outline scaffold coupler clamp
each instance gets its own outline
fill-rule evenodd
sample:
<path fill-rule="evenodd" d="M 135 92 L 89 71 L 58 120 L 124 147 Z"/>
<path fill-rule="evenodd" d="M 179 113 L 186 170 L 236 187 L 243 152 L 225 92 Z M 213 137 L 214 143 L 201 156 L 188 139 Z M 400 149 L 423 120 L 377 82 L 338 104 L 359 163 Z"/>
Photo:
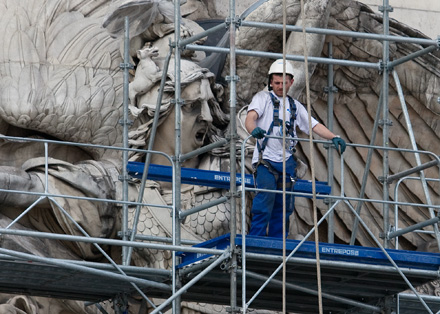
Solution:
<path fill-rule="evenodd" d="M 128 313 L 128 308 L 127 295 L 123 294 L 120 294 L 116 296 L 113 301 L 113 306 L 116 314 L 124 314 Z"/>
<path fill-rule="evenodd" d="M 231 314 L 237 313 L 241 313 L 243 312 L 241 308 L 237 307 L 234 308 L 230 307 L 226 307 L 226 312 L 229 313 L 233 313 Z"/>
<path fill-rule="evenodd" d="M 238 16 L 236 16 L 233 18 L 227 17 L 225 20 L 225 24 L 226 28 L 229 28 L 229 25 L 232 23 L 234 23 L 236 28 L 238 28 L 240 27 L 242 23 L 242 19 Z"/>

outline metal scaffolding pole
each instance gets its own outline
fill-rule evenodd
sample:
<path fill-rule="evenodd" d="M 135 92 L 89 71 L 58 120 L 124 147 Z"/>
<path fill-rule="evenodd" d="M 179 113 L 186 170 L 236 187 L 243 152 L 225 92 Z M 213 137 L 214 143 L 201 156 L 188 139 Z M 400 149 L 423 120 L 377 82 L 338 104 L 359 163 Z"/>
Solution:
<path fill-rule="evenodd" d="M 374 150 L 371 146 L 368 150 L 368 152 L 362 180 L 361 189 L 359 195 L 360 198 L 364 198 L 367 183 L 371 165 L 371 162 Z M 383 104 L 383 90 L 381 90 L 379 98 L 378 105 L 376 112 L 373 129 L 372 136 L 370 142 L 370 146 L 374 145 L 376 139 L 381 111 Z M 350 241 L 350 245 L 355 245 L 356 237 L 358 229 L 359 222 L 357 218 L 355 218 L 353 225 L 351 238 Z M 360 214 L 363 204 L 362 200 L 356 204 L 356 213 Z"/>
<path fill-rule="evenodd" d="M 391 120 L 389 120 L 389 69 L 388 65 L 389 61 L 389 41 L 383 41 L 383 56 L 382 60 L 383 80 L 382 85 L 383 95 L 382 99 L 383 103 L 382 110 L 382 121 L 383 133 L 382 135 L 384 148 L 389 147 L 389 128 L 391 125 Z M 389 200 L 389 186 L 386 180 L 389 173 L 389 152 L 384 149 L 383 156 L 383 200 Z M 383 15 L 383 32 L 384 36 L 389 36 L 389 14 L 392 10 L 388 0 L 383 0 L 383 6 L 379 8 Z M 383 232 L 386 233 L 389 227 L 389 207 L 388 203 L 384 203 L 383 208 Z M 384 247 L 388 249 L 389 245 L 388 240 L 384 237 Z"/>
<path fill-rule="evenodd" d="M 417 150 L 418 149 L 409 115 L 405 100 L 404 99 L 403 93 L 399 78 L 396 71 L 394 69 L 392 73 L 398 91 L 399 99 L 401 103 L 402 111 L 404 115 L 408 133 L 411 143 L 413 150 Z M 432 205 L 432 202 L 429 191 L 424 172 L 422 169 L 419 173 L 422 186 L 426 199 L 427 205 Z M 437 245 L 440 251 L 440 237 L 438 225 L 439 224 L 435 223 L 433 225 L 437 241 Z M 415 153 L 415 157 L 417 166 L 420 167 L 422 166 L 422 162 L 418 153 Z M 435 219 L 436 217 L 433 208 L 429 208 L 429 211 L 431 219 Z"/>
<path fill-rule="evenodd" d="M 172 191 L 174 208 L 172 214 L 173 245 L 180 245 L 181 239 L 181 232 L 179 214 L 181 210 L 181 163 L 180 159 L 181 151 L 181 107 L 183 103 L 181 99 L 181 50 L 179 49 L 181 20 L 180 5 L 180 1 L 174 1 L 174 22 L 175 26 L 174 35 L 175 53 L 174 58 L 175 62 L 174 66 L 175 78 L 175 96 L 174 100 L 175 120 L 175 155 L 176 159 L 175 168 L 175 178 Z M 177 268 L 180 259 L 174 251 L 172 254 L 172 291 L 173 295 L 177 293 L 177 287 L 180 286 L 181 281 L 178 275 Z M 179 294 L 172 302 L 172 309 L 173 314 L 180 314 L 181 310 L 181 298 Z"/>
<path fill-rule="evenodd" d="M 123 125 L 122 173 L 120 177 L 123 184 L 122 200 L 99 200 L 85 197 L 81 199 L 118 203 L 123 205 L 122 226 L 122 241 L 116 240 L 42 233 L 5 229 L 0 229 L 0 233 L 5 234 L 21 235 L 68 241 L 74 241 L 98 244 L 118 245 L 123 247 L 122 256 L 123 266 L 129 267 L 132 248 L 148 248 L 172 251 L 172 285 L 168 285 L 124 275 L 123 267 L 115 266 L 122 274 L 117 274 L 85 266 L 79 263 L 69 263 L 0 249 L 2 253 L 24 259 L 28 259 L 90 273 L 109 277 L 144 287 L 152 287 L 167 291 L 171 289 L 172 296 L 153 312 L 158 312 L 172 302 L 174 314 L 181 313 L 181 296 L 203 276 L 226 260 L 230 259 L 230 313 L 240 312 L 237 306 L 237 293 L 238 253 L 235 247 L 237 228 L 237 195 L 241 192 L 242 208 L 242 226 L 243 240 L 242 293 L 243 307 L 242 311 L 246 312 L 246 247 L 245 236 L 246 222 L 245 191 L 255 191 L 255 189 L 245 189 L 244 170 L 244 156 L 242 160 L 243 165 L 241 190 L 237 192 L 236 177 L 236 155 L 237 133 L 236 117 L 237 113 L 236 86 L 238 79 L 236 72 L 236 55 L 243 55 L 266 58 L 282 58 L 282 54 L 236 49 L 236 34 L 238 22 L 235 13 L 236 0 L 229 0 L 229 16 L 226 22 L 212 29 L 185 40 L 181 40 L 180 35 L 181 18 L 180 1 L 174 1 L 175 31 L 174 53 L 175 91 L 174 99 L 175 111 L 175 150 L 173 172 L 172 193 L 173 206 L 171 206 L 173 218 L 171 245 L 135 243 L 137 219 L 135 218 L 132 236 L 129 235 L 128 222 L 128 206 L 133 203 L 128 202 L 128 129 L 130 122 L 128 118 L 128 71 L 131 66 L 129 62 L 129 19 L 125 16 L 124 61 L 120 66 L 124 71 L 123 119 L 119 122 Z M 181 107 L 183 103 L 181 96 L 181 49 L 186 49 L 230 54 L 230 63 L 228 80 L 230 87 L 230 132 L 227 139 L 183 155 L 181 149 Z M 389 204 L 399 205 L 408 203 L 390 202 L 389 197 L 389 183 L 398 177 L 389 176 L 389 129 L 390 125 L 388 100 L 389 72 L 392 67 L 432 51 L 438 47 L 438 41 L 394 36 L 389 36 L 389 13 L 393 9 L 388 5 L 388 0 L 384 0 L 382 9 L 384 30 L 382 35 L 309 28 L 305 32 L 329 35 L 357 37 L 383 41 L 383 57 L 380 63 L 361 62 L 332 59 L 331 44 L 329 46 L 329 58 L 309 57 L 307 61 L 329 65 L 328 89 L 329 95 L 328 104 L 329 108 L 328 125 L 332 130 L 333 122 L 333 65 L 354 66 L 383 70 L 382 92 L 378 112 L 382 109 L 383 147 L 383 200 L 377 202 L 383 204 L 384 232 L 389 230 Z M 181 168 L 183 161 L 228 143 L 230 147 L 230 189 L 228 197 L 221 198 L 183 213 L 181 209 Z M 181 245 L 180 223 L 186 216 L 228 200 L 230 201 L 230 250 L 221 250 L 187 247 Z M 180 261 L 175 251 L 183 251 L 217 255 L 223 254 L 188 284 L 180 289 L 181 281 L 180 274 L 177 270 Z M 203 47 L 189 44 L 225 26 L 229 25 L 230 48 Z M 369 154 L 360 197 L 354 198 L 340 196 L 331 198 L 328 219 L 329 228 L 328 239 L 330 243 L 334 241 L 332 212 L 341 198 L 345 201 L 354 200 L 361 204 L 365 201 L 363 197 L 373 148 L 374 139 L 369 147 Z M 434 209 L 440 209 L 438 205 L 432 206 L 418 153 L 416 152 L 417 163 L 428 204 L 424 206 L 429 208 L 432 219 L 390 234 L 394 237 L 434 222 L 437 239 L 439 235 L 437 224 L 439 218 L 434 216 Z M 415 43 L 429 47 L 393 62 L 389 60 L 389 41 Z M 282 30 L 283 25 L 241 21 L 242 26 Z M 332 149 L 329 149 L 329 182 L 333 181 Z M 354 302 L 353 305 L 379 311 L 378 307 Z M 303 56 L 288 55 L 287 59 L 301 62 L 305 60 Z M 145 176 L 142 181 L 141 189 L 143 190 L 149 162 L 149 153 L 147 153 Z M 148 152 L 152 149 L 155 127 L 158 117 L 154 116 L 153 133 Z M 385 237 L 383 248 L 378 241 L 378 246 L 383 250 L 389 246 L 389 237 Z M 406 278 L 391 259 L 393 266 L 388 271 L 399 271 L 406 282 Z M 302 27 L 288 26 L 287 31 L 303 31 Z M 359 216 L 359 210 L 353 211 L 356 219 L 366 226 Z M 418 149 L 411 130 L 410 135 L 414 150 Z M 166 66 L 159 96 L 161 96 L 166 75 Z M 394 72 L 396 83 L 402 98 L 398 77 Z M 285 284 L 290 288 L 299 290 L 303 289 L 291 284 Z M 40 197 L 60 196 L 49 194 L 47 190 Z M 48 168 L 46 155 L 46 187 L 47 189 Z M 138 208 L 143 205 L 141 196 L 136 204 Z M 376 115 L 374 137 L 379 121 Z M 353 230 L 353 243 L 356 235 L 357 224 Z M 261 255 L 268 260 L 274 257 Z M 331 263 L 328 261 L 321 261 L 323 265 Z M 171 57 L 171 51 L 167 58 L 167 63 Z M 159 97 L 157 107 L 162 103 Z M 374 264 L 365 267 L 376 268 Z M 260 279 L 258 274 L 250 274 Z M 425 303 L 417 296 L 425 307 Z M 394 149 L 402 152 L 407 150 Z M 50 141 L 44 141 L 47 146 Z M 296 196 L 301 193 L 291 193 Z M 76 143 L 70 145 L 82 145 Z M 321 221 L 326 218 L 325 214 Z"/>
<path fill-rule="evenodd" d="M 337 91 L 337 89 L 334 85 L 334 78 L 333 65 L 329 63 L 328 68 L 328 77 L 327 81 L 328 85 L 325 89 L 325 91 L 328 95 L 327 104 L 328 107 L 327 112 L 327 126 L 330 131 L 334 132 L 333 124 L 334 118 L 333 106 L 334 104 L 334 95 Z M 327 153 L 328 163 L 328 183 L 333 189 L 334 179 L 334 164 L 333 166 L 334 158 L 334 152 L 333 145 L 329 145 Z M 334 243 L 334 212 L 332 211 L 328 217 L 328 239 L 327 239 L 329 243 Z M 331 41 L 328 45 L 328 49 L 329 59 L 333 58 L 333 46 Z M 328 209 L 330 209 L 334 203 L 331 199 L 328 202 Z"/>
<path fill-rule="evenodd" d="M 123 147 L 128 148 L 128 129 L 129 123 L 128 118 L 129 88 L 128 84 L 129 80 L 129 70 L 131 66 L 129 62 L 129 18 L 125 16 L 124 49 L 124 63 L 120 66 L 124 71 L 123 103 L 123 118 L 121 122 L 123 129 Z M 128 200 L 128 174 L 127 170 L 128 158 L 128 151 L 124 150 L 122 158 L 122 174 L 120 178 L 123 184 L 122 195 L 122 199 L 124 202 Z M 122 220 L 122 238 L 124 241 L 129 239 L 128 222 L 128 206 L 125 202 L 123 205 Z M 122 258 L 124 265 L 128 265 L 126 261 L 126 258 L 128 254 L 128 247 L 122 247 Z"/>
<path fill-rule="evenodd" d="M 229 81 L 230 93 L 230 132 L 229 136 L 230 142 L 230 194 L 231 196 L 229 200 L 230 204 L 230 246 L 231 254 L 230 277 L 230 307 L 229 312 L 233 314 L 238 313 L 241 311 L 237 308 L 237 252 L 235 243 L 237 230 L 237 207 L 236 203 L 237 197 L 236 174 L 236 153 L 237 131 L 236 119 L 235 118 L 237 113 L 236 106 L 236 83 L 239 79 L 236 75 L 236 58 L 235 49 L 236 29 L 235 0 L 229 0 L 229 9 L 230 13 L 229 17 L 230 57 L 229 77 L 226 79 Z"/>

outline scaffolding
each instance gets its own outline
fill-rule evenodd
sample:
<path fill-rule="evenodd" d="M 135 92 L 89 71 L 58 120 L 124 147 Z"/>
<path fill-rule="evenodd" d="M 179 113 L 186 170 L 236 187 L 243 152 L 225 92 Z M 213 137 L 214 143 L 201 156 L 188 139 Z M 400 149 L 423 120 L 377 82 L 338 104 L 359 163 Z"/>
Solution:
<path fill-rule="evenodd" d="M 398 237 L 409 232 L 423 232 L 422 227 L 432 226 L 435 237 L 439 240 L 438 213 L 440 206 L 432 203 L 427 182 L 440 182 L 440 157 L 431 152 L 418 150 L 397 73 L 393 69 L 398 65 L 438 49 L 440 41 L 389 35 L 389 13 L 392 9 L 385 0 L 382 7 L 384 31 L 382 35 L 255 22 L 238 19 L 235 12 L 235 0 L 230 0 L 229 15 L 225 22 L 193 37 L 184 40 L 180 39 L 180 4 L 177 0 L 174 8 L 175 22 L 174 54 L 175 78 L 175 156 L 166 156 L 171 166 L 172 202 L 169 206 L 143 203 L 143 191 L 149 174 L 151 155 L 162 153 L 153 151 L 154 131 L 147 150 L 132 150 L 128 144 L 128 81 L 130 65 L 128 53 L 129 39 L 129 18 L 125 17 L 125 60 L 121 67 L 124 72 L 124 115 L 122 120 L 124 144 L 122 149 L 116 147 L 2 136 L 4 141 L 38 142 L 45 146 L 46 192 L 42 193 L 0 189 L 1 192 L 35 195 L 40 198 L 5 228 L 0 228 L 0 234 L 93 244 L 108 261 L 103 263 L 56 259 L 0 248 L 0 292 L 81 300 L 106 312 L 98 303 L 105 300 L 113 300 L 115 313 L 127 313 L 128 296 L 138 296 L 150 313 L 160 313 L 171 308 L 173 313 L 180 313 L 181 301 L 199 302 L 228 305 L 227 311 L 231 313 L 246 313 L 251 307 L 274 310 L 288 311 L 302 313 L 317 313 L 319 309 L 317 298 L 326 298 L 325 313 L 411 313 L 417 312 L 435 313 L 440 310 L 440 297 L 420 295 L 414 287 L 438 279 L 439 255 L 434 253 L 401 252 L 389 249 L 393 239 L 398 249 Z M 307 241 L 315 229 L 310 230 L 303 240 L 286 242 L 287 248 L 276 247 L 273 251 L 264 251 L 271 245 L 263 240 L 246 236 L 246 193 L 259 190 L 246 185 L 245 157 L 242 153 L 240 177 L 236 168 L 236 147 L 240 144 L 243 152 L 250 137 L 239 144 L 235 117 L 237 113 L 236 85 L 239 79 L 236 72 L 236 55 L 320 63 L 328 65 L 328 127 L 332 128 L 333 86 L 333 65 L 372 68 L 383 73 L 382 89 L 370 145 L 348 144 L 353 147 L 368 150 L 368 156 L 359 197 L 347 197 L 344 192 L 344 158 L 341 154 L 341 195 L 325 195 L 329 205 L 328 212 L 319 219 L 318 225 L 327 220 L 328 226 L 328 243 L 319 244 L 328 252 L 349 249 L 364 255 L 362 248 L 354 245 L 358 226 L 362 225 L 378 245 L 371 253 L 380 257 L 372 260 L 334 259 L 338 254 L 319 260 L 316 252 Z M 229 75 L 225 78 L 229 85 L 230 133 L 227 138 L 187 154 L 181 153 L 181 110 L 180 61 L 182 49 L 229 54 Z M 109 150 L 122 150 L 122 171 L 123 195 L 121 200 L 79 197 L 49 193 L 47 181 L 49 164 L 48 147 L 53 144 L 85 146 Z M 239 27 L 255 27 L 327 35 L 354 37 L 383 42 L 383 59 L 376 63 L 332 59 L 330 46 L 330 58 L 309 57 L 236 49 L 235 37 Z M 182 162 L 226 144 L 230 147 L 230 163 L 229 192 L 226 196 L 185 212 L 181 210 Z M 122 206 L 122 228 L 119 239 L 103 239 L 89 236 L 57 202 L 58 198 L 75 198 L 97 202 L 112 202 Z M 180 224 L 186 216 L 226 201 L 230 207 L 230 234 L 213 242 L 199 243 L 182 240 Z M 16 229 L 11 228 L 42 199 L 49 199 L 84 235 L 75 236 Z M 390 73 L 397 88 L 413 149 L 388 148 L 389 123 L 388 114 L 388 91 Z M 169 210 L 172 214 L 172 238 L 145 237 L 137 233 L 136 227 L 141 206 L 154 206 Z M 132 249 L 152 249 L 172 252 L 172 269 L 159 269 L 130 266 Z M 333 215 L 339 204 L 346 204 L 355 218 L 350 246 L 343 248 L 334 244 Z M 383 160 L 383 199 L 366 199 L 364 195 L 372 154 L 376 150 L 382 151 Z M 131 177 L 128 171 L 128 154 L 131 150 L 147 155 L 142 175 L 140 193 L 137 202 L 128 201 L 128 185 Z M 368 228 L 360 215 L 362 204 L 370 202 L 383 205 L 383 240 L 378 239 Z M 428 203 L 418 204 L 398 201 L 399 187 L 404 180 L 420 180 Z M 415 225 L 400 229 L 398 225 L 399 206 L 415 206 L 429 209 L 430 218 Z M 390 176 L 388 155 L 392 150 L 414 154 L 418 166 Z M 202 46 L 192 43 L 224 27 L 229 28 L 229 48 Z M 395 61 L 389 61 L 389 42 L 416 43 L 427 47 Z M 102 249 L 102 245 L 122 247 L 122 261 L 118 264 Z M 315 286 L 317 266 L 322 272 L 323 284 L 330 284 L 332 293 L 322 292 Z M 383 147 L 374 145 L 381 115 L 383 131 Z M 241 219 L 243 234 L 237 234 L 237 199 L 241 200 Z M 430 167 L 439 167 L 439 178 L 426 178 L 423 171 Z M 329 149 L 328 160 L 329 164 L 328 185 L 332 185 L 333 171 L 333 152 Z M 299 197 L 317 198 L 316 192 L 313 188 L 310 192 L 284 192 Z M 128 221 L 128 206 L 136 207 L 135 219 L 131 230 Z M 396 182 L 394 201 L 389 201 L 389 186 L 390 182 Z M 390 207 L 394 207 L 395 219 L 393 229 L 388 218 Z M 284 298 L 285 289 L 295 292 L 296 297 L 288 301 Z M 162 92 L 171 53 L 167 56 L 161 87 Z M 432 161 L 422 163 L 420 155 L 428 156 Z M 317 145 L 329 145 L 326 141 L 313 140 Z M 335 285 L 335 277 L 344 279 Z M 165 300 L 157 305 L 153 299 Z M 419 177 L 409 176 L 418 172 Z M 356 209 L 349 202 L 356 202 Z M 415 257 L 413 264 L 407 262 Z"/>

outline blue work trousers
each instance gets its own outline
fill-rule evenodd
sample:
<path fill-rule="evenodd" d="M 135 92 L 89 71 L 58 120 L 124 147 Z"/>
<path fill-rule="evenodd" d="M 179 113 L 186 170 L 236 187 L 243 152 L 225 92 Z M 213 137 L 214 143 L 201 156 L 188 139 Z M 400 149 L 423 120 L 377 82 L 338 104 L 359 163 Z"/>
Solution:
<path fill-rule="evenodd" d="M 251 212 L 252 216 L 249 235 L 265 236 L 282 238 L 283 234 L 283 194 L 279 193 L 275 193 L 258 191 L 254 198 Z M 283 168 L 283 163 L 265 160 L 271 164 L 273 169 L 278 172 L 278 181 L 273 173 L 271 173 L 267 166 L 260 164 L 257 169 L 256 176 L 256 182 L 257 188 L 261 189 L 276 190 L 279 185 L 278 190 L 282 190 Z M 292 178 L 296 178 L 295 172 L 296 170 L 296 162 L 292 155 L 286 162 L 286 179 L 289 183 Z M 294 209 L 294 196 L 286 194 L 286 237 L 289 229 L 289 218 Z M 286 191 L 291 191 L 290 186 Z"/>

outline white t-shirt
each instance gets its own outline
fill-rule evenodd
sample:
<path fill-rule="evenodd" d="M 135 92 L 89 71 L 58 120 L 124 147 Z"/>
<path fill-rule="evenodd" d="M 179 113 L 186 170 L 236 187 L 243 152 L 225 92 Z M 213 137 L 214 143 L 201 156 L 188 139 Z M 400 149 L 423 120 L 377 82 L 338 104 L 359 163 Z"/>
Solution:
<path fill-rule="evenodd" d="M 256 126 L 261 128 L 267 132 L 273 120 L 273 104 L 268 91 L 259 91 L 253 98 L 248 108 L 247 112 L 253 110 L 258 114 L 258 118 L 256 121 Z M 276 162 L 283 162 L 283 150 L 282 139 L 276 139 L 270 138 L 267 142 L 266 146 L 263 152 L 263 159 L 267 159 Z M 294 122 L 294 137 L 297 137 L 296 132 L 297 127 L 304 133 L 309 134 L 308 112 L 300 102 L 294 99 L 297 108 L 296 112 L 297 116 Z M 280 120 L 284 120 L 283 116 L 284 114 L 283 99 L 271 92 L 280 102 L 279 116 Z M 286 160 L 291 156 L 290 148 L 296 145 L 296 141 L 288 140 L 286 147 Z M 273 136 L 282 136 L 281 127 L 274 127 L 270 135 Z M 289 102 L 286 96 L 287 109 L 286 115 L 287 117 L 286 122 L 290 122 L 290 115 L 291 115 Z M 253 155 L 252 163 L 258 162 L 258 157 L 259 153 L 256 145 Z M 318 121 L 312 117 L 312 128 L 318 124 Z M 263 139 L 259 140 L 260 145 L 262 145 Z M 288 137 L 291 135 L 287 134 L 285 135 Z"/>

